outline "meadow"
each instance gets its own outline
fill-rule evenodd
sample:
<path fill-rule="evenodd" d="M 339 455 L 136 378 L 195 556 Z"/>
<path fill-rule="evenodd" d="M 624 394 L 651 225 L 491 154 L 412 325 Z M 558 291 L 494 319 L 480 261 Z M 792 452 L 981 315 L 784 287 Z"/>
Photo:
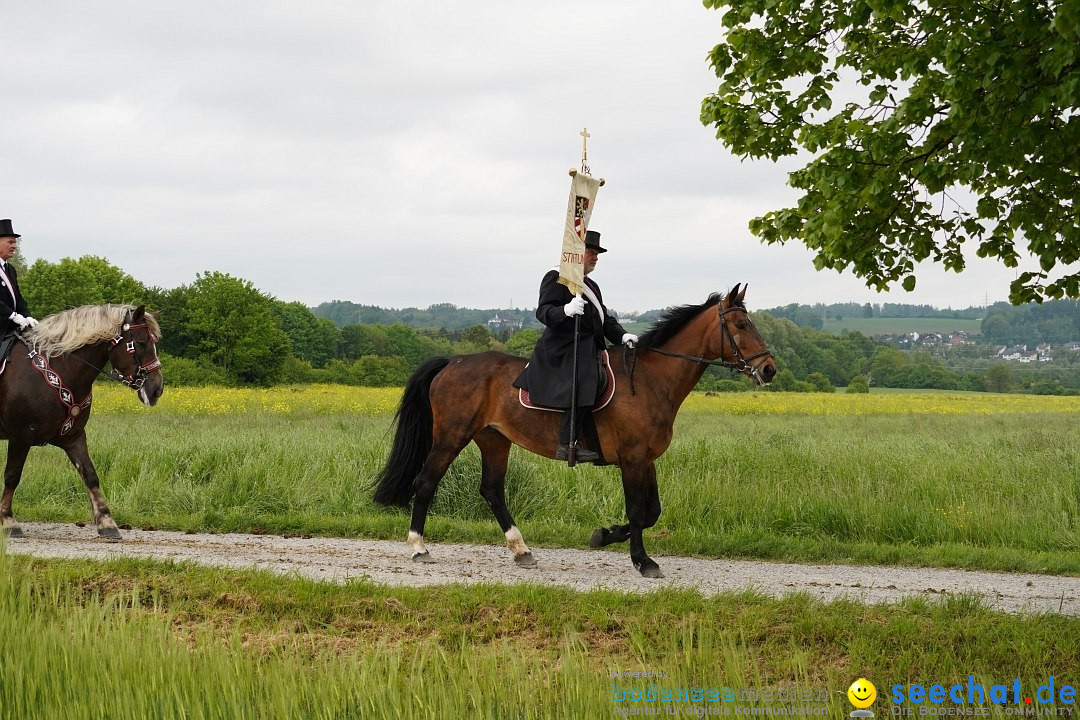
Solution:
<path fill-rule="evenodd" d="M 649 709 L 685 716 L 812 707 L 829 716 L 847 716 L 846 687 L 863 675 L 878 685 L 878 716 L 899 710 L 886 699 L 893 684 L 978 682 L 983 684 L 1080 685 L 1080 619 L 1048 615 L 1003 615 L 966 596 L 871 607 L 849 601 L 821 603 L 800 595 L 776 600 L 749 592 L 708 597 L 670 589 L 643 596 L 525 586 L 389 588 L 358 581 L 339 586 L 256 573 L 129 560 L 103 563 L 15 558 L 0 560 L 0 610 L 9 630 L 0 634 L 0 663 L 13 670 L 0 685 L 4 717 L 127 718 L 541 718 L 626 716 Z M 664 514 L 645 539 L 652 553 L 928 565 L 1079 574 L 1080 562 L 1079 398 L 937 393 L 848 395 L 741 393 L 688 399 L 678 419 L 674 444 L 657 465 Z M 398 391 L 315 386 L 253 390 L 169 388 L 157 409 L 142 408 L 128 391 L 105 386 L 96 392 L 89 444 L 117 522 L 175 529 L 306 533 L 405 539 L 407 514 L 373 507 L 367 485 L 385 458 Z M 617 468 L 567 467 L 515 450 L 507 483 L 509 504 L 530 545 L 584 547 L 592 530 L 624 517 Z M 444 480 L 429 525 L 428 540 L 502 544 L 502 535 L 478 493 L 479 454 L 467 451 Z M 14 505 L 21 520 L 88 521 L 86 493 L 60 450 L 34 449 Z M 652 683 L 666 688 L 714 690 L 735 702 L 686 699 L 665 705 L 619 699 Z M 783 700 L 810 693 L 812 703 Z"/>
<path fill-rule="evenodd" d="M 1080 574 L 1080 482 L 1075 471 L 1080 457 L 1080 398 L 976 394 L 833 394 L 740 393 L 690 397 L 680 412 L 673 445 L 657 464 L 663 514 L 645 539 L 657 553 L 794 560 L 923 565 Z M 373 506 L 368 486 L 389 454 L 389 430 L 399 390 L 309 386 L 266 390 L 170 388 L 156 408 L 145 408 L 121 388 L 105 387 L 95 395 L 94 415 L 88 428 L 91 453 L 118 523 L 179 529 L 405 538 L 407 513 Z M 584 548 L 593 529 L 624 520 L 623 497 L 617 468 L 572 468 L 514 449 L 507 479 L 508 504 L 529 544 Z M 442 481 L 428 528 L 429 540 L 500 543 L 503 537 L 478 492 L 480 454 L 470 446 Z M 16 518 L 85 522 L 89 513 L 84 491 L 62 451 L 47 447 L 32 451 L 15 503 Z"/>

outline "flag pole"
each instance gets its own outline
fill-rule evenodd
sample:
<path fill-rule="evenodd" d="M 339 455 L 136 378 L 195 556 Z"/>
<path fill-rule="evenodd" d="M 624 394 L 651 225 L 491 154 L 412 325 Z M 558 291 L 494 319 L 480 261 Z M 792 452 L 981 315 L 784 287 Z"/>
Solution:
<path fill-rule="evenodd" d="M 567 286 L 575 297 L 581 298 L 584 277 L 580 269 L 573 273 L 566 264 L 568 255 L 582 268 L 584 247 L 576 243 L 583 243 L 597 188 L 606 184 L 604 179 L 595 180 L 591 177 L 587 159 L 587 140 L 590 135 L 585 128 L 580 134 L 583 139 L 581 168 L 580 173 L 582 177 L 578 178 L 579 170 L 571 168 L 569 173 L 573 180 L 564 241 L 563 263 L 560 267 L 559 282 Z M 571 404 L 568 410 L 570 437 L 567 448 L 567 465 L 574 468 L 577 461 L 577 381 L 579 357 L 579 339 L 581 315 L 575 315 L 571 387 Z"/>
<path fill-rule="evenodd" d="M 572 371 L 570 418 L 570 438 L 567 453 L 567 467 L 574 467 L 576 463 L 577 437 L 576 416 L 577 381 L 580 320 L 581 315 L 575 315 L 574 326 L 574 339 Z"/>

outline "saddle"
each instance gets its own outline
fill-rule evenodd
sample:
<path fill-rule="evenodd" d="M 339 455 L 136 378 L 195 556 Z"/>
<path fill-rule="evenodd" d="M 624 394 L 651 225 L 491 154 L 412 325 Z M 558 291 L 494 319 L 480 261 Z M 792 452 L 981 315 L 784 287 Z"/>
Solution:
<path fill-rule="evenodd" d="M 602 466 L 610 464 L 604 458 L 594 420 L 593 414 L 607 406 L 611 401 L 615 392 L 615 376 L 611 366 L 608 352 L 604 350 L 601 354 L 601 388 L 592 412 L 588 414 L 581 430 L 581 434 L 587 447 L 595 451 L 601 457 L 592 463 L 597 466 Z M 565 412 L 566 408 L 555 408 L 538 405 L 532 402 L 527 389 L 519 388 L 519 401 L 522 406 L 528 409 L 540 410 L 560 413 Z"/>
<path fill-rule="evenodd" d="M 611 401 L 615 392 L 615 376 L 611 366 L 608 351 L 604 350 L 601 354 L 601 364 L 603 371 L 600 379 L 602 384 L 598 397 L 593 407 L 593 412 L 597 412 L 607 406 Z M 556 408 L 539 405 L 532 402 L 528 390 L 523 388 L 519 388 L 519 401 L 522 406 L 529 409 L 557 412 L 564 412 L 566 408 Z"/>
<path fill-rule="evenodd" d="M 19 339 L 15 331 L 11 329 L 0 341 L 0 375 L 6 368 L 6 364 L 12 348 L 16 340 Z"/>

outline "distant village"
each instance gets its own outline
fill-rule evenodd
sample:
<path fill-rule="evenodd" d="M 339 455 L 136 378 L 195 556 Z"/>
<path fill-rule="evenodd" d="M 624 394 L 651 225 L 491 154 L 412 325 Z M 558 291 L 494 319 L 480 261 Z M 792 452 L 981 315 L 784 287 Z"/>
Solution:
<path fill-rule="evenodd" d="M 946 347 L 955 348 L 974 343 L 963 330 L 950 333 L 924 333 L 912 332 L 901 334 L 882 334 L 874 338 L 884 343 L 906 350 L 921 348 L 925 349 Z M 1054 346 L 1048 343 L 1044 343 L 1029 347 L 1025 344 L 1012 346 L 1003 345 L 995 346 L 993 357 L 1004 360 L 1025 363 L 1048 362 L 1052 360 L 1051 352 Z M 1069 342 L 1055 347 L 1068 351 L 1080 351 L 1080 342 Z"/>

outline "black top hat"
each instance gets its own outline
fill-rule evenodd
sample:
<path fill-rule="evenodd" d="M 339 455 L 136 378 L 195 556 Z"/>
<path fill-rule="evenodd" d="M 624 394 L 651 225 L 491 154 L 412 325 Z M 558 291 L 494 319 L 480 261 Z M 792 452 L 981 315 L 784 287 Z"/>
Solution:
<path fill-rule="evenodd" d="M 601 247 L 599 243 L 600 239 L 600 233 L 593 230 L 587 230 L 585 240 L 585 244 L 586 248 L 590 248 L 595 250 L 599 253 L 607 252 L 606 248 Z"/>
<path fill-rule="evenodd" d="M 12 225 L 12 221 L 9 219 L 0 219 L 0 237 L 12 236 L 18 238 L 22 236 L 14 232 Z"/>

